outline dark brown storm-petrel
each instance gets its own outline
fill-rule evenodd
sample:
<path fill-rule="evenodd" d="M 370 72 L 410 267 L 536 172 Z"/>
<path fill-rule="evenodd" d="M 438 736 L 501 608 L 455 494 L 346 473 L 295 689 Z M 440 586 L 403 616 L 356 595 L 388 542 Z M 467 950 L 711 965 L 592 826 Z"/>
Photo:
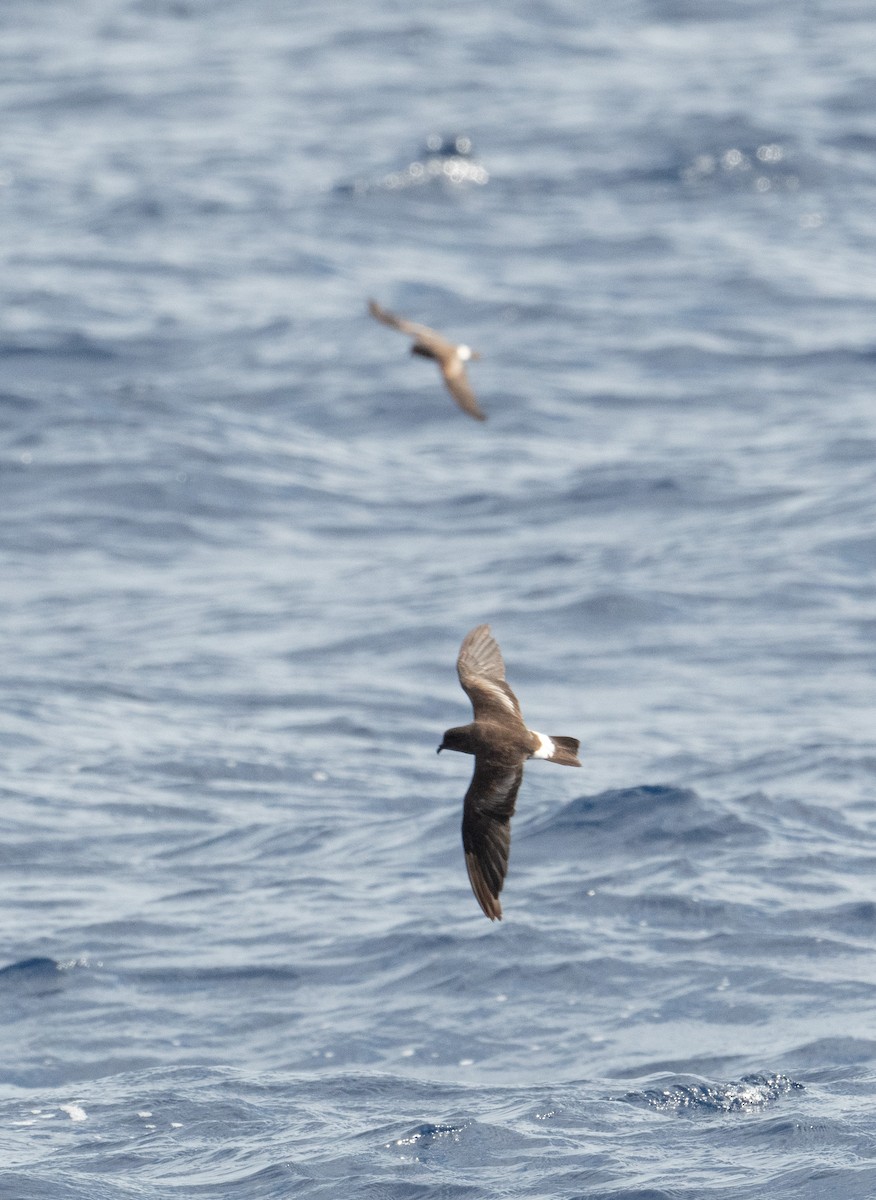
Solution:
<path fill-rule="evenodd" d="M 458 677 L 475 710 L 473 723 L 447 730 L 437 751 L 452 750 L 475 755 L 475 770 L 464 801 L 462 835 L 466 864 L 472 889 L 485 914 L 492 920 L 503 917 L 499 897 L 507 871 L 510 846 L 510 822 L 523 776 L 523 763 L 530 758 L 539 758 L 569 766 L 581 767 L 578 757 L 579 741 L 572 737 L 547 736 L 531 730 L 524 723 L 517 698 L 506 681 L 503 657 L 488 625 L 482 624 L 468 633 L 461 646 L 457 662 Z"/>
<path fill-rule="evenodd" d="M 446 386 L 461 409 L 476 420 L 486 421 L 486 415 L 479 406 L 469 382 L 465 367 L 466 362 L 479 359 L 480 355 L 464 344 L 454 344 L 430 328 L 400 318 L 382 307 L 372 299 L 369 303 L 369 311 L 375 319 L 414 338 L 411 353 L 436 360 Z"/>

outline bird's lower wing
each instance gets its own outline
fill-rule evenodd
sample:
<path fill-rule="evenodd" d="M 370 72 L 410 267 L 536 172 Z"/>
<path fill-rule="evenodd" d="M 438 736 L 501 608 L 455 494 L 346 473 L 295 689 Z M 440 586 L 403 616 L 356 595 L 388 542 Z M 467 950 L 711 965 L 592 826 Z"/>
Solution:
<path fill-rule="evenodd" d="M 469 382 L 467 374 L 458 358 L 454 358 L 451 362 L 450 366 L 442 365 L 442 373 L 447 387 L 456 402 L 461 409 L 476 420 L 483 421 L 487 419 L 486 415 L 480 407 Z"/>
<path fill-rule="evenodd" d="M 502 913 L 499 897 L 507 871 L 510 849 L 510 823 L 523 775 L 522 763 L 516 767 L 497 767 L 476 759 L 475 773 L 465 798 L 462 828 L 462 835 L 467 869 L 472 889 L 484 913 L 492 920 L 501 919 Z"/>

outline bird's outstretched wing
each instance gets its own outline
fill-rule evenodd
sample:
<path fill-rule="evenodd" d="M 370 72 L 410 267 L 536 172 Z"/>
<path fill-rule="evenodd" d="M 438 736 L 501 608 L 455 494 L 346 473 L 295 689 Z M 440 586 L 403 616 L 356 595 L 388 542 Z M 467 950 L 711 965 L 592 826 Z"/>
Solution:
<path fill-rule="evenodd" d="M 505 678 L 505 668 L 500 649 L 491 633 L 489 625 L 482 624 L 470 631 L 463 640 L 457 660 L 457 670 L 461 686 L 472 702 L 475 720 L 496 719 L 507 722 L 510 716 L 515 716 L 522 722 L 521 710 L 517 699 Z"/>
<path fill-rule="evenodd" d="M 464 801 L 462 835 L 467 871 L 473 891 L 484 913 L 492 920 L 501 919 L 502 911 L 499 899 L 508 867 L 510 847 L 510 823 L 523 775 L 523 763 L 515 767 L 497 767 L 476 758 L 475 771 Z"/>
<path fill-rule="evenodd" d="M 441 372 L 447 387 L 456 402 L 461 409 L 476 420 L 485 421 L 487 416 L 480 407 L 469 382 L 465 367 L 458 355 L 454 354 L 452 358 L 441 360 Z"/>
<path fill-rule="evenodd" d="M 456 346 L 436 331 L 426 326 L 409 321 L 394 314 L 371 299 L 369 303 L 369 311 L 374 318 L 386 325 L 410 336 L 439 359 L 456 353 Z"/>

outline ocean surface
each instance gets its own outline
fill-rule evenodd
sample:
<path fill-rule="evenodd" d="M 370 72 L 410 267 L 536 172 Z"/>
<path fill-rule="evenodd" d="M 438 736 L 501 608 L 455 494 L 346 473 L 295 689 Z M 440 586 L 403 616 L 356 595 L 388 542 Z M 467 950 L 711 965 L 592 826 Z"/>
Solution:
<path fill-rule="evenodd" d="M 418 9 L 395 1 L 6 0 L 0 8 L 0 563 L 0 1039 L 0 1196 L 5 1200 L 372 1198 L 376 1200 L 873 1200 L 876 1187 L 876 27 L 872 0 L 446 3 Z M 444 729 L 470 719 L 454 668 L 462 636 L 489 621 L 531 727 L 582 739 L 582 771 L 530 763 L 520 794 L 501 924 L 484 919 L 467 883 L 458 825 L 472 760 L 435 751 Z M 366 313 L 369 296 L 482 352 L 469 374 L 489 421 L 478 425 L 453 406 L 434 367 Z"/>

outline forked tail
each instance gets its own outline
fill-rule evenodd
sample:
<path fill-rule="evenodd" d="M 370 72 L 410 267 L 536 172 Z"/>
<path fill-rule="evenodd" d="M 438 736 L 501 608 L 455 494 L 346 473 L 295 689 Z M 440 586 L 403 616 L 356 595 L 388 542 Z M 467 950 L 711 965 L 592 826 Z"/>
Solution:
<path fill-rule="evenodd" d="M 532 757 L 545 759 L 559 764 L 580 767 L 581 764 L 577 756 L 580 743 L 576 738 L 564 736 L 549 736 L 536 733 L 540 741 L 538 748 L 532 753 Z"/>
<path fill-rule="evenodd" d="M 560 764 L 579 767 L 581 766 L 578 756 L 579 740 L 573 737 L 557 736 L 552 736 L 551 740 L 555 747 L 555 752 L 551 755 L 549 760 Z"/>

